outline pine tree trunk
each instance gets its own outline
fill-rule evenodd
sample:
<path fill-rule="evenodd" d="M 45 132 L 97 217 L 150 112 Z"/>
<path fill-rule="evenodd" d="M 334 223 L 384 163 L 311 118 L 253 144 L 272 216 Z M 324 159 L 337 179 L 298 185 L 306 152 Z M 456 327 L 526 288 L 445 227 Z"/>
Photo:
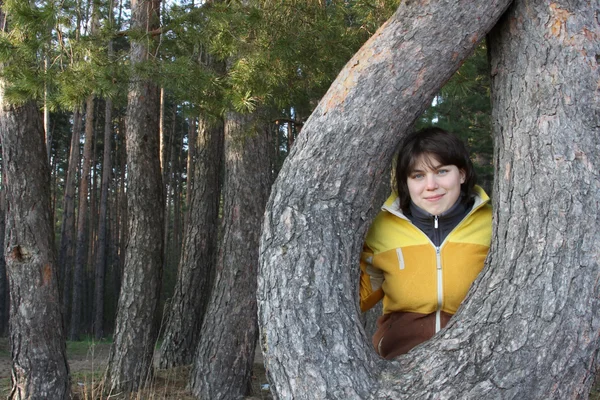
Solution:
<path fill-rule="evenodd" d="M 115 321 L 117 306 L 117 299 L 119 297 L 124 259 L 122 255 L 124 252 L 124 245 L 126 228 L 126 200 L 124 195 L 125 165 L 126 161 L 125 146 L 123 135 L 123 118 L 119 115 L 119 121 L 115 138 L 115 172 L 119 171 L 115 181 L 113 205 L 109 211 L 111 216 L 112 226 L 111 234 L 112 238 L 110 271 L 110 284 L 107 290 L 106 298 L 109 309 L 106 313 L 107 327 L 109 327 L 107 333 L 113 334 L 115 329 Z"/>
<path fill-rule="evenodd" d="M 188 154 L 186 168 L 186 173 L 187 177 L 186 184 L 186 194 L 185 203 L 188 208 L 186 214 L 184 222 L 184 229 L 187 224 L 189 213 L 190 213 L 189 206 L 191 203 L 191 195 L 193 190 L 194 164 L 195 166 L 194 160 L 196 156 L 196 144 L 198 132 L 197 127 L 197 117 L 190 117 L 189 121 L 188 140 Z"/>
<path fill-rule="evenodd" d="M 464 2 L 456 0 L 431 2 L 403 2 L 392 18 L 384 24 L 347 64 L 304 126 L 274 185 L 265 215 L 261 245 L 258 299 L 262 346 L 274 396 L 278 398 L 310 399 L 321 398 L 336 399 L 391 398 L 399 399 L 452 398 L 486 398 L 469 394 L 455 395 L 467 382 L 456 384 L 454 376 L 459 373 L 466 380 L 477 372 L 465 366 L 460 370 L 450 357 L 462 357 L 467 353 L 452 347 L 452 341 L 442 340 L 451 329 L 393 363 L 383 361 L 376 354 L 359 321 L 357 296 L 359 256 L 366 231 L 381 204 L 375 201 L 376 193 L 400 141 L 418 117 L 431 103 L 433 97 L 496 22 L 509 4 L 509 0 Z M 476 321 L 471 321 L 468 332 L 476 331 Z M 454 334 L 466 333 L 457 326 Z"/>
<path fill-rule="evenodd" d="M 176 107 L 174 104 L 173 108 L 171 129 L 169 135 L 165 135 L 166 129 L 164 129 L 165 120 L 162 121 L 163 131 L 161 135 L 161 144 L 166 147 L 163 150 L 164 161 L 161 167 L 164 191 L 164 204 L 163 206 L 165 211 L 163 240 L 164 240 L 163 270 L 167 269 L 169 261 L 170 240 L 171 226 L 171 204 L 172 200 L 174 164 L 173 159 L 175 134 L 174 125 L 174 121 L 176 117 Z"/>
<path fill-rule="evenodd" d="M 127 139 L 127 166 L 128 238 L 114 341 L 108 363 L 105 388 L 112 393 L 135 390 L 146 385 L 152 373 L 152 356 L 157 337 L 157 325 L 155 319 L 160 289 L 161 270 L 163 261 L 163 234 L 164 218 L 162 181 L 159 157 L 159 91 L 156 85 L 139 77 L 134 73 L 131 78 L 128 98 L 126 135 Z M 160 1 L 134 1 L 132 3 L 132 29 L 144 29 L 150 31 L 158 26 Z M 153 35 L 131 43 L 130 56 L 132 67 L 147 59 L 151 50 Z"/>
<path fill-rule="evenodd" d="M 160 103 L 159 120 L 160 142 L 160 159 L 161 171 L 163 178 L 163 182 L 167 181 L 166 180 L 168 146 L 167 137 L 165 127 L 165 121 L 164 117 L 165 113 L 165 92 L 163 86 L 160 89 Z"/>
<path fill-rule="evenodd" d="M 182 245 L 181 241 L 182 231 L 182 208 L 181 204 L 182 200 L 182 192 L 183 160 L 183 132 L 180 132 L 176 149 L 175 148 L 176 153 L 173 178 L 173 240 L 171 262 L 170 264 L 171 268 L 175 269 L 180 258 Z M 177 271 L 175 270 L 172 276 L 176 276 Z"/>
<path fill-rule="evenodd" d="M 490 371 L 487 381 L 494 383 L 495 387 L 480 388 L 481 398 L 490 398 L 485 392 L 502 394 L 503 398 L 558 399 L 587 398 L 597 370 L 600 326 L 599 250 L 600 196 L 600 112 L 599 69 L 600 39 L 599 6 L 597 2 L 576 2 L 561 0 L 551 2 L 518 0 L 490 34 L 495 162 L 496 167 L 493 204 L 496 230 L 489 259 L 490 267 L 478 287 L 464 315 L 488 323 L 476 337 L 481 343 L 471 351 L 478 361 L 472 368 Z M 490 351 L 494 354 L 490 361 L 482 358 Z"/>
<path fill-rule="evenodd" d="M 126 141 L 122 139 L 122 144 L 120 154 L 121 158 L 120 181 L 120 185 L 118 203 L 120 217 L 118 221 L 119 227 L 118 245 L 119 249 L 119 258 L 118 269 L 120 273 L 115 275 L 116 280 L 115 283 L 116 293 L 120 293 L 120 291 L 125 263 L 126 246 L 128 237 L 128 229 L 127 225 L 128 215 L 128 208 L 126 194 L 126 168 L 127 158 Z M 125 131 L 123 124 L 122 125 L 122 132 Z"/>
<path fill-rule="evenodd" d="M 164 239 L 164 254 L 163 271 L 165 271 L 173 265 L 172 261 L 173 251 L 176 245 L 175 241 L 175 232 L 174 227 L 175 215 L 174 211 L 176 191 L 177 157 L 178 152 L 179 134 L 176 129 L 177 111 L 177 105 L 173 104 L 171 116 L 171 127 L 169 137 L 169 146 L 167 163 L 165 167 L 166 176 L 165 185 L 165 216 Z"/>
<path fill-rule="evenodd" d="M 112 170 L 111 159 L 112 117 L 112 101 L 107 98 L 105 108 L 105 116 L 104 137 L 103 160 L 102 172 L 101 195 L 99 211 L 98 232 L 96 250 L 95 270 L 94 305 L 94 319 L 93 328 L 95 340 L 100 340 L 103 336 L 104 298 L 105 277 L 107 241 L 107 225 L 108 189 Z"/>
<path fill-rule="evenodd" d="M 8 333 L 9 311 L 9 292 L 6 267 L 5 256 L 4 252 L 5 246 L 0 249 L 0 337 L 5 337 Z M 5 234 L 5 215 L 7 211 L 5 198 L 6 192 L 6 182 L 3 182 L 3 188 L 0 192 L 0 241 L 4 246 Z M 1 177 L 5 178 L 4 173 Z"/>
<path fill-rule="evenodd" d="M 95 178 L 98 176 L 97 165 L 92 164 L 92 175 L 90 192 L 91 192 L 89 204 L 87 239 L 87 255 L 84 282 L 85 282 L 82 306 L 83 306 L 82 319 L 82 332 L 93 335 L 94 303 L 95 277 L 95 266 L 96 248 L 95 250 L 97 236 L 96 225 L 98 218 L 97 191 L 96 182 L 101 181 Z M 93 163 L 98 163 L 97 157 L 94 157 Z"/>
<path fill-rule="evenodd" d="M 182 252 L 174 294 L 171 300 L 163 343 L 161 349 L 159 364 L 161 368 L 170 368 L 191 363 L 197 346 L 203 317 L 210 294 L 215 260 L 215 250 L 217 245 L 219 204 L 221 187 L 221 169 L 223 157 L 223 125 L 209 126 L 201 116 L 199 123 L 195 146 L 196 150 L 193 183 L 188 210 L 188 221 L 185 226 Z"/>
<path fill-rule="evenodd" d="M 8 399 L 70 399 L 70 382 L 60 310 L 53 225 L 50 202 L 50 172 L 47 160 L 42 119 L 35 102 L 31 101 L 19 106 L 9 106 L 4 101 L 4 86 L 0 81 L 0 139 L 2 143 L 3 173 L 6 179 L 6 196 L 8 211 L 6 220 L 5 257 L 10 290 L 10 337 L 12 360 L 12 387 Z"/>
<path fill-rule="evenodd" d="M 86 259 L 88 228 L 88 195 L 89 189 L 92 154 L 92 144 L 94 140 L 94 96 L 89 96 L 86 103 L 86 116 L 83 159 L 80 178 L 77 226 L 77 236 L 74 268 L 73 275 L 73 293 L 71 307 L 71 315 L 69 335 L 70 340 L 79 340 L 80 333 L 82 329 L 82 310 L 85 280 Z"/>
<path fill-rule="evenodd" d="M 59 281 L 59 289 L 62 289 L 62 313 L 65 326 L 69 326 L 69 320 L 72 289 L 72 279 L 74 258 L 75 244 L 74 238 L 75 236 L 75 182 L 79 168 L 80 152 L 80 140 L 82 117 L 78 106 L 76 107 L 73 114 L 73 130 L 71 139 L 68 169 L 65 183 L 63 203 L 63 215 L 61 227 L 61 240 L 58 259 Z"/>
<path fill-rule="evenodd" d="M 45 141 L 47 153 L 47 159 L 50 164 L 51 159 L 52 147 L 52 133 L 50 127 L 50 113 L 48 105 L 48 92 L 47 85 L 45 85 L 44 90 L 44 96 L 43 119 L 43 123 L 45 135 Z M 47 54 L 44 57 L 44 70 L 47 74 L 49 63 L 49 58 Z"/>
<path fill-rule="evenodd" d="M 51 210 L 53 219 L 55 226 L 57 222 L 56 219 L 56 215 L 58 192 L 58 162 L 57 157 L 52 157 L 50 165 L 51 173 Z M 60 289 L 60 282 L 59 287 Z"/>
<path fill-rule="evenodd" d="M 95 264 L 96 248 L 98 213 L 99 209 L 98 204 L 98 185 L 100 182 L 98 171 L 98 160 L 97 153 L 98 143 L 97 134 L 94 134 L 95 139 L 93 143 L 91 169 L 90 190 L 88 212 L 87 247 L 87 255 L 85 273 L 85 289 L 83 299 L 83 310 L 88 310 L 82 313 L 82 327 L 87 332 L 93 334 L 93 323 L 94 315 L 93 311 L 94 303 L 95 277 Z M 96 126 L 93 131 L 100 132 L 98 119 L 95 115 Z"/>
<path fill-rule="evenodd" d="M 219 251 L 215 281 L 207 311 L 201 329 L 201 337 L 195 357 L 190 383 L 193 393 L 200 398 L 213 399 L 229 399 L 240 398 L 248 391 L 258 333 L 256 310 L 256 284 L 258 264 L 258 248 L 262 218 L 270 187 L 270 154 L 268 134 L 265 124 L 259 121 L 256 116 L 245 116 L 229 112 L 225 124 L 225 172 L 222 228 L 223 236 Z"/>

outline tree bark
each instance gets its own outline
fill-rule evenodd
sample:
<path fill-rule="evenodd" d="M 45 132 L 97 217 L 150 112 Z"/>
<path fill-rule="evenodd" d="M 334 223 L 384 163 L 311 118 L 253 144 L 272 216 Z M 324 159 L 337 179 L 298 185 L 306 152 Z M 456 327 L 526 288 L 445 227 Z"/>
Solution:
<path fill-rule="evenodd" d="M 110 273 L 109 288 L 107 289 L 106 304 L 110 311 L 106 311 L 106 325 L 110 329 L 107 331 L 114 334 L 117 305 L 117 301 L 120 291 L 122 274 L 124 262 L 124 243 L 126 240 L 126 230 L 127 208 L 125 194 L 125 184 L 126 156 L 125 145 L 123 116 L 119 115 L 115 134 L 115 173 L 118 173 L 115 182 L 113 205 L 111 209 L 112 231 L 111 229 L 112 243 Z"/>
<path fill-rule="evenodd" d="M 145 386 L 152 373 L 152 356 L 157 337 L 156 311 L 158 303 L 163 255 L 163 234 L 164 218 L 162 180 L 159 157 L 159 91 L 156 85 L 143 79 L 134 72 L 131 79 L 128 97 L 126 136 L 127 150 L 127 166 L 128 238 L 114 341 L 109 359 L 104 387 L 110 392 L 132 391 Z M 158 27 L 159 19 L 160 1 L 133 0 L 132 5 L 132 29 L 151 31 Z M 132 67 L 148 59 L 154 45 L 152 35 L 131 43 L 130 56 Z"/>
<path fill-rule="evenodd" d="M 181 253 L 182 219 L 182 185 L 183 167 L 184 163 L 182 162 L 183 156 L 183 129 L 177 136 L 177 145 L 174 149 L 175 151 L 172 182 L 173 188 L 173 237 L 171 253 L 171 262 L 168 264 L 170 268 L 176 269 L 175 268 L 179 261 Z M 174 278 L 178 272 L 174 270 L 172 276 Z"/>
<path fill-rule="evenodd" d="M 88 216 L 88 200 L 92 154 L 92 144 L 94 140 L 94 95 L 88 97 L 86 104 L 86 113 L 84 143 L 83 160 L 81 168 L 77 222 L 77 236 L 73 277 L 73 294 L 71 306 L 71 314 L 69 336 L 70 340 L 79 340 L 80 333 L 82 329 L 82 313 L 83 297 L 85 281 L 86 253 L 88 249 L 87 242 Z"/>
<path fill-rule="evenodd" d="M 162 174 L 164 193 L 164 202 L 163 206 L 165 211 L 163 241 L 164 239 L 163 250 L 163 270 L 167 270 L 169 262 L 170 237 L 171 227 L 171 203 L 173 199 L 172 195 L 173 191 L 174 173 L 175 135 L 176 105 L 173 105 L 172 112 L 171 127 L 169 135 L 165 135 L 166 131 L 165 126 L 164 114 L 161 124 L 163 131 L 161 134 L 161 146 L 166 146 L 160 156 L 165 158 L 161 168 Z M 164 95 L 161 103 L 161 107 L 165 108 Z"/>
<path fill-rule="evenodd" d="M 186 173 L 187 177 L 186 182 L 186 192 L 185 203 L 188 208 L 184 220 L 184 229 L 187 224 L 188 218 L 190 212 L 189 207 L 191 203 L 191 197 L 193 190 L 193 185 L 194 169 L 196 153 L 196 143 L 198 134 L 197 125 L 198 118 L 193 116 L 189 118 L 188 143 L 188 156 L 186 162 Z"/>
<path fill-rule="evenodd" d="M 600 23 L 597 18 L 600 10 L 597 2 L 559 0 L 551 2 L 517 0 L 490 35 L 495 159 L 496 168 L 493 204 L 496 230 L 489 259 L 490 267 L 479 284 L 463 315 L 483 326 L 473 333 L 471 354 L 477 361 L 471 368 L 489 372 L 486 381 L 481 379 L 478 398 L 490 398 L 486 393 L 498 393 L 504 398 L 542 398 L 546 399 L 587 398 L 597 370 L 600 323 L 599 261 L 600 183 L 598 172 L 600 165 L 600 67 Z M 492 359 L 483 358 L 492 352 Z"/>
<path fill-rule="evenodd" d="M 102 172 L 101 195 L 99 211 L 98 232 L 96 250 L 94 289 L 94 319 L 93 326 L 95 339 L 100 340 L 103 336 L 104 304 L 104 296 L 107 242 L 107 224 L 108 190 L 112 169 L 111 161 L 112 115 L 112 101 L 106 98 L 105 111 L 104 142 Z"/>
<path fill-rule="evenodd" d="M 4 102 L 4 84 L 0 81 L 0 139 L 2 143 L 3 172 L 6 180 L 6 197 L 8 209 L 6 221 L 5 252 L 6 265 L 10 289 L 10 338 L 12 358 L 12 386 L 8 399 L 70 399 L 70 383 L 60 309 L 54 242 L 53 222 L 51 217 L 50 194 L 50 172 L 47 160 L 41 116 L 33 100 L 20 106 L 10 106 Z"/>
<path fill-rule="evenodd" d="M 166 180 L 163 173 L 163 180 L 165 191 L 165 215 L 164 238 L 164 252 L 163 271 L 167 271 L 173 264 L 173 256 L 175 247 L 178 245 L 175 241 L 175 221 L 176 217 L 175 212 L 177 177 L 177 160 L 179 151 L 178 146 L 181 133 L 177 131 L 177 104 L 172 104 L 171 113 L 171 123 L 168 144 L 167 162 L 163 171 L 166 175 Z"/>
<path fill-rule="evenodd" d="M 200 398 L 213 399 L 230 399 L 241 398 L 248 390 L 257 339 L 256 293 L 260 228 L 263 214 L 270 187 L 270 155 L 268 131 L 264 123 L 258 120 L 258 116 L 245 116 L 229 112 L 225 124 L 225 171 L 222 229 L 223 235 L 216 267 L 216 277 L 206 315 L 203 322 L 190 383 L 193 393 Z"/>
<path fill-rule="evenodd" d="M 47 159 L 49 163 L 51 163 L 52 143 L 52 133 L 50 127 L 50 111 L 48 105 L 48 90 L 46 84 L 44 87 L 44 106 L 43 110 L 44 116 L 43 123 L 45 135 L 45 139 L 47 154 Z M 49 58 L 47 54 L 44 57 L 44 69 L 47 74 L 49 63 Z"/>
<path fill-rule="evenodd" d="M 5 198 L 6 196 L 6 182 L 4 181 L 2 190 L 0 190 L 0 240 L 3 246 L 0 250 L 0 337 L 5 337 L 8 333 L 9 311 L 9 291 L 6 267 L 5 256 L 4 252 L 5 224 L 6 220 L 5 217 L 7 210 Z M 2 174 L 3 179 L 6 177 Z"/>
<path fill-rule="evenodd" d="M 218 239 L 218 227 L 219 205 L 221 190 L 221 169 L 223 157 L 223 124 L 219 123 L 211 126 L 201 116 L 195 146 L 196 150 L 193 183 L 188 210 L 188 221 L 185 225 L 185 231 L 182 252 L 174 294 L 171 300 L 159 364 L 161 368 L 169 368 L 192 363 L 198 341 L 203 318 L 208 302 L 214 274 L 215 252 Z"/>
<path fill-rule="evenodd" d="M 166 108 L 165 99 L 165 92 L 163 86 L 160 89 L 160 100 L 159 121 L 160 143 L 160 159 L 161 171 L 163 178 L 163 182 L 167 181 L 166 180 L 167 168 L 168 141 L 166 133 L 165 124 L 165 106 Z"/>
<path fill-rule="evenodd" d="M 58 259 L 59 279 L 59 289 L 62 289 L 62 313 L 65 326 L 68 326 L 68 316 L 70 315 L 71 291 L 75 244 L 74 240 L 75 234 L 75 181 L 79 167 L 80 153 L 80 140 L 82 117 L 78 106 L 76 107 L 73 114 L 73 129 L 70 146 L 70 152 L 67 175 L 65 183 L 63 202 L 63 215 L 61 227 L 61 240 Z"/>
<path fill-rule="evenodd" d="M 125 264 L 126 245 L 128 238 L 128 229 L 127 225 L 128 215 L 128 210 L 126 194 L 126 184 L 127 156 L 126 141 L 124 138 L 121 139 L 122 145 L 118 154 L 120 154 L 120 173 L 118 197 L 119 216 L 118 223 L 119 229 L 118 244 L 119 252 L 118 250 L 119 258 L 118 269 L 119 275 L 115 274 L 116 281 L 115 282 L 116 293 L 120 293 L 120 289 L 122 282 L 123 273 Z M 121 127 L 121 132 L 125 131 L 122 118 Z"/>
<path fill-rule="evenodd" d="M 509 4 L 509 0 L 464 2 L 455 0 L 432 2 L 403 2 L 393 17 L 383 25 L 347 64 L 306 123 L 276 181 L 266 210 L 262 238 L 258 297 L 262 349 L 275 398 L 311 399 L 316 398 L 462 398 L 450 394 L 461 386 L 447 383 L 459 370 L 447 358 L 439 365 L 441 347 L 447 355 L 462 356 L 460 349 L 452 349 L 452 341 L 442 340 L 443 334 L 394 363 L 385 362 L 376 355 L 359 321 L 357 295 L 359 257 L 365 233 L 381 204 L 374 202 L 378 187 L 400 141 L 437 92 L 495 23 Z M 465 368 L 462 372 L 465 379 L 475 371 Z M 428 373 L 436 364 L 435 374 Z"/>

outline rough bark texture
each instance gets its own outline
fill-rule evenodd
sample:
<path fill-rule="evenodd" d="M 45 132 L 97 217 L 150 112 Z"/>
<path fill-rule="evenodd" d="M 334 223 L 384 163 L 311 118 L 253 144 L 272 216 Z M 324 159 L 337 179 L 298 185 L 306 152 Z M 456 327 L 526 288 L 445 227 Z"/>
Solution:
<path fill-rule="evenodd" d="M 201 117 L 195 145 L 196 151 L 193 182 L 188 209 L 188 221 L 185 226 L 183 247 L 174 294 L 171 301 L 159 364 L 161 368 L 170 368 L 176 366 L 190 364 L 193 360 L 197 345 L 204 314 L 209 297 L 214 274 L 215 254 L 218 238 L 218 219 L 221 184 L 221 168 L 223 156 L 223 125 L 208 126 Z"/>
<path fill-rule="evenodd" d="M 446 356 L 460 354 L 459 347 L 451 350 L 453 341 L 432 341 L 397 363 L 384 362 L 377 357 L 359 321 L 357 301 L 358 260 L 365 232 L 381 203 L 374 202 L 375 194 L 399 142 L 439 89 L 472 51 L 477 42 L 488 32 L 508 6 L 508 0 L 470 2 L 445 0 L 433 2 L 403 2 L 396 13 L 361 49 L 345 67 L 306 123 L 279 175 L 270 198 L 263 228 L 258 298 L 262 349 L 274 396 L 278 398 L 311 399 L 318 398 L 362 399 L 367 398 L 453 398 L 450 390 L 460 390 L 460 385 L 449 385 L 448 380 L 461 371 L 447 359 L 435 364 L 442 357 L 431 350 L 443 343 L 447 347 Z M 475 371 L 464 369 L 464 380 L 474 376 Z"/>
<path fill-rule="evenodd" d="M 224 183 L 222 231 L 223 235 L 216 267 L 216 276 L 209 305 L 204 319 L 191 377 L 191 387 L 194 394 L 203 399 L 241 399 L 248 389 L 257 339 L 256 286 L 258 263 L 258 250 L 262 218 L 270 187 L 270 165 L 268 132 L 265 126 L 251 116 L 229 113 L 225 123 L 225 179 Z"/>
<path fill-rule="evenodd" d="M 113 130 L 112 127 L 112 101 L 107 98 L 105 107 L 104 146 L 103 151 L 102 174 L 101 192 L 96 252 L 94 290 L 94 320 L 93 325 L 94 337 L 98 340 L 103 337 L 104 297 L 105 276 L 107 253 L 107 225 L 108 189 L 112 170 L 111 159 L 111 146 Z"/>
<path fill-rule="evenodd" d="M 183 132 L 180 132 L 177 138 L 176 146 L 174 154 L 174 165 L 172 185 L 173 195 L 173 229 L 172 233 L 173 237 L 173 245 L 170 253 L 171 259 L 170 267 L 174 269 L 178 263 L 180 258 L 181 252 L 182 223 L 183 219 L 182 212 L 182 187 L 183 165 L 186 165 L 182 162 L 183 158 Z M 173 272 L 172 276 L 176 276 L 176 271 L 171 271 Z"/>
<path fill-rule="evenodd" d="M 8 281 L 6 271 L 6 264 L 4 254 L 4 246 L 0 250 L 0 338 L 8 334 L 9 306 L 9 294 Z M 0 192 L 0 240 L 3 246 L 4 244 L 5 232 L 5 214 L 7 210 L 5 199 L 6 192 L 5 188 L 7 183 L 3 182 L 3 188 Z"/>
<path fill-rule="evenodd" d="M 128 236 L 122 285 L 120 294 L 114 341 L 109 358 L 105 388 L 112 393 L 135 390 L 147 384 L 152 372 L 152 356 L 157 337 L 155 318 L 159 295 L 163 250 L 163 231 L 164 217 L 162 185 L 159 157 L 159 92 L 156 85 L 142 79 L 134 73 L 130 85 L 128 97 L 126 136 L 127 148 L 127 168 Z M 160 1 L 132 1 L 132 29 L 152 30 L 157 26 Z M 153 37 L 149 36 L 131 44 L 130 57 L 133 66 L 147 59 Z"/>
<path fill-rule="evenodd" d="M 475 362 L 468 368 L 489 372 L 486 380 L 481 379 L 480 398 L 491 398 L 487 393 L 501 394 L 501 398 L 556 399 L 587 398 L 597 368 L 600 325 L 600 248 L 600 181 L 598 173 L 600 169 L 600 6 L 598 2 L 560 0 L 551 2 L 518 0 L 490 35 L 495 158 L 496 170 L 493 204 L 496 231 L 489 260 L 492 267 L 481 280 L 464 316 L 481 326 L 469 341 L 474 346 L 469 350 Z M 462 344 L 468 339 L 463 331 Z"/>
<path fill-rule="evenodd" d="M 89 219 L 88 195 L 90 183 L 90 174 L 92 163 L 92 145 L 94 141 L 94 96 L 89 96 L 86 103 L 86 112 L 83 157 L 80 178 L 77 223 L 77 236 L 75 256 L 75 261 L 73 275 L 71 313 L 69 336 L 70 340 L 79 340 L 79 336 L 82 329 L 82 314 L 85 279 L 86 257 L 88 248 L 87 243 L 88 217 Z"/>
<path fill-rule="evenodd" d="M 121 147 L 119 152 L 120 156 L 120 173 L 118 197 L 119 220 L 118 221 L 119 234 L 117 243 L 118 247 L 119 262 L 118 263 L 118 274 L 115 274 L 115 287 L 117 293 L 120 293 L 125 262 L 126 245 L 129 233 L 127 227 L 128 211 L 125 180 L 126 182 L 127 149 L 126 151 L 126 145 Z M 125 131 L 123 122 L 121 125 L 121 132 Z M 126 140 L 122 141 L 126 144 Z"/>
<path fill-rule="evenodd" d="M 186 183 L 186 195 L 185 204 L 188 206 L 191 204 L 191 196 L 193 191 L 193 187 L 194 165 L 196 154 L 196 147 L 198 132 L 197 126 L 198 120 L 196 117 L 190 117 L 188 121 L 189 126 L 188 135 L 188 153 L 186 163 L 186 172 L 187 176 Z M 185 218 L 184 224 L 186 224 L 189 216 L 190 211 L 189 207 L 188 207 Z"/>
<path fill-rule="evenodd" d="M 3 86 L 0 81 L 0 139 L 2 143 L 3 173 L 6 179 L 6 197 L 8 209 L 6 221 L 5 254 L 10 291 L 10 339 L 12 358 L 12 386 L 8 399 L 70 399 L 70 385 L 57 282 L 56 259 L 50 201 L 50 174 L 46 153 L 41 115 L 37 109 L 35 102 L 29 102 L 21 106 L 9 106 L 3 102 Z"/>
<path fill-rule="evenodd" d="M 65 183 L 63 202 L 63 216 L 61 226 L 61 240 L 58 258 L 59 282 L 59 288 L 62 294 L 62 312 L 66 327 L 67 325 L 69 314 L 70 316 L 71 290 L 75 245 L 75 196 L 76 188 L 75 181 L 79 167 L 80 153 L 80 140 L 82 117 L 78 106 L 73 113 L 73 128 L 70 146 L 70 152 L 67 175 Z"/>

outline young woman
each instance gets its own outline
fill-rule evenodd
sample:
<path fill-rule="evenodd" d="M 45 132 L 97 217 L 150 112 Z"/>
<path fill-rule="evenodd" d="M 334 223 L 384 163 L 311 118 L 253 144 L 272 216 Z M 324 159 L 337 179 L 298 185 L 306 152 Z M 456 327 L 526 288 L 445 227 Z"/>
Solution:
<path fill-rule="evenodd" d="M 452 134 L 438 128 L 428 128 L 410 135 L 404 141 L 398 157 L 396 169 L 396 192 L 391 195 L 369 229 L 361 259 L 361 310 L 366 311 L 383 298 L 383 315 L 377 321 L 377 330 L 373 337 L 373 343 L 378 354 L 388 360 L 405 353 L 415 346 L 429 339 L 446 325 L 466 295 L 470 286 L 483 267 L 491 241 L 492 216 L 489 198 L 481 188 L 475 185 L 476 177 L 469 155 L 462 141 Z"/>

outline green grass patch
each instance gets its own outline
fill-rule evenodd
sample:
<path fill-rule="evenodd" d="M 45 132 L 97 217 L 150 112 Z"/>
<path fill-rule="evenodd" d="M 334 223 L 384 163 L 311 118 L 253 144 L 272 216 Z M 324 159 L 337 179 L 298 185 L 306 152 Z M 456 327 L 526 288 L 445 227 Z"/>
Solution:
<path fill-rule="evenodd" d="M 10 347 L 8 338 L 4 337 L 0 337 L 0 357 L 9 357 L 11 356 L 10 351 Z"/>
<path fill-rule="evenodd" d="M 1 378 L 0 381 L 0 398 L 7 398 L 11 388 L 11 382 L 10 378 Z"/>
<path fill-rule="evenodd" d="M 98 341 L 91 338 L 87 338 L 81 341 L 67 341 L 66 343 L 67 357 L 80 356 L 84 356 L 89 354 L 97 348 L 102 348 L 109 347 L 112 343 L 112 339 L 105 339 Z"/>
<path fill-rule="evenodd" d="M 71 359 L 73 358 L 78 359 L 91 357 L 95 359 L 95 355 L 100 354 L 104 354 L 108 352 L 112 343 L 110 340 L 102 340 L 98 341 L 90 339 L 76 342 L 68 341 L 67 344 L 67 358 Z"/>

